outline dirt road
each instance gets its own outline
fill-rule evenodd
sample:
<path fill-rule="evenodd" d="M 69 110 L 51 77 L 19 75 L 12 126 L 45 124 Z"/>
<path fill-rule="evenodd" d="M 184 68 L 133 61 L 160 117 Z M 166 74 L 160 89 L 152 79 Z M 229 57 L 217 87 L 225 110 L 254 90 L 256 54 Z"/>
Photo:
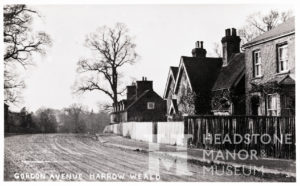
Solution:
<path fill-rule="evenodd" d="M 158 158 L 158 161 L 163 161 L 165 166 L 159 166 L 159 170 L 156 168 L 149 167 L 149 157 L 148 153 L 129 150 L 122 150 L 118 148 L 109 146 L 94 139 L 88 136 L 69 134 L 37 134 L 33 135 L 18 135 L 5 137 L 5 170 L 4 177 L 6 181 L 12 180 L 19 181 L 31 180 L 40 181 L 49 180 L 80 181 L 84 180 L 93 181 L 209 181 L 265 181 L 261 179 L 251 176 L 240 175 L 240 176 L 209 172 L 202 166 L 191 164 L 186 164 L 180 161 L 174 162 L 168 162 L 169 160 L 162 157 Z"/>

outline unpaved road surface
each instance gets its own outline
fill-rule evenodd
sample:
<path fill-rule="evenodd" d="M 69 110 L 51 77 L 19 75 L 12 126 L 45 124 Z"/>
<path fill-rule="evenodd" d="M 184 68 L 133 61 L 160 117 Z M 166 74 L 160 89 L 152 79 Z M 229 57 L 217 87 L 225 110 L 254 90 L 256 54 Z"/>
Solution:
<path fill-rule="evenodd" d="M 54 181 L 58 180 L 69 181 L 140 181 L 204 181 L 208 182 L 213 181 L 267 181 L 260 178 L 251 176 L 223 174 L 219 172 L 218 175 L 212 172 L 208 172 L 201 166 L 178 161 L 172 162 L 166 158 L 162 157 L 158 158 L 159 161 L 163 161 L 164 166 L 159 165 L 159 171 L 156 167 L 152 169 L 149 160 L 149 153 L 130 150 L 123 150 L 114 146 L 107 145 L 110 143 L 102 143 L 91 136 L 70 134 L 36 134 L 32 135 L 18 135 L 5 137 L 5 148 L 4 177 L 5 181 L 41 181 L 50 180 Z"/>

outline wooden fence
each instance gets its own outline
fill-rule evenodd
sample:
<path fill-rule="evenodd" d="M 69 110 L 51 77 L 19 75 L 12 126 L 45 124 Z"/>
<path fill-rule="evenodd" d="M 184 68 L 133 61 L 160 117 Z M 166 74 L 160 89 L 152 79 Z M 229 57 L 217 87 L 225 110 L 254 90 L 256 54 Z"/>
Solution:
<path fill-rule="evenodd" d="M 246 150 L 250 153 L 250 150 L 255 150 L 259 156 L 293 159 L 296 159 L 295 134 L 295 117 L 280 117 L 258 116 L 188 116 L 184 118 L 185 134 L 191 134 L 192 138 L 188 141 L 189 145 L 194 146 L 199 148 L 219 150 L 228 150 L 233 151 Z M 243 142 L 239 142 L 241 136 L 243 137 Z M 238 139 L 234 142 L 234 138 Z"/>

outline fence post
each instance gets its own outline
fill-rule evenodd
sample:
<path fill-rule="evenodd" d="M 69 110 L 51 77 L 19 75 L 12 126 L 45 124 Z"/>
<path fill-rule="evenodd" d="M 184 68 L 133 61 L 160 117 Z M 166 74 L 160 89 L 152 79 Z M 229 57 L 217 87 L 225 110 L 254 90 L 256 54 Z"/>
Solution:
<path fill-rule="evenodd" d="M 188 117 L 186 116 L 184 116 L 183 120 L 184 118 L 184 134 L 188 134 L 188 130 L 189 132 L 188 127 Z"/>

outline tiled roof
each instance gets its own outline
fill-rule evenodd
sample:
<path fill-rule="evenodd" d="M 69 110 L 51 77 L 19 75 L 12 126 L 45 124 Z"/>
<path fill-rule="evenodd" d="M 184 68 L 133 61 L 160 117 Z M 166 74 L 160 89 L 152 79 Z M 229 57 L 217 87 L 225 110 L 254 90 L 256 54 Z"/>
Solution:
<path fill-rule="evenodd" d="M 129 105 L 127 105 L 129 106 L 125 108 L 126 110 L 133 106 L 134 105 L 143 97 L 152 90 L 147 90 L 145 91 L 136 99 Z"/>
<path fill-rule="evenodd" d="M 289 75 L 291 74 L 285 74 L 287 75 L 277 76 L 276 76 L 270 79 L 266 82 L 264 83 L 260 83 L 256 85 L 264 85 L 270 83 L 276 83 L 280 85 L 295 85 L 295 80 Z"/>
<path fill-rule="evenodd" d="M 255 38 L 251 41 L 242 46 L 243 48 L 247 48 L 249 46 L 257 43 L 263 41 L 271 39 L 288 33 L 295 31 L 295 17 L 292 17 L 285 22 L 272 29 L 271 30 L 264 33 Z"/>
<path fill-rule="evenodd" d="M 230 60 L 228 65 L 222 68 L 214 85 L 212 89 L 212 91 L 215 91 L 221 89 L 230 89 L 242 74 L 244 73 L 245 69 L 245 57 L 244 53 L 236 53 L 235 55 L 234 53 Z"/>
<path fill-rule="evenodd" d="M 160 96 L 154 91 L 150 89 L 145 91 L 131 103 L 124 109 L 127 110 L 133 106 L 137 103 L 145 96 L 150 93 L 153 95 L 155 95 L 159 97 L 161 99 L 162 99 L 161 96 Z"/>
<path fill-rule="evenodd" d="M 288 75 L 280 81 L 279 84 L 284 85 L 295 85 L 295 80 L 291 77 Z"/>
<path fill-rule="evenodd" d="M 206 58 L 188 57 L 182 56 L 182 60 L 187 72 L 187 75 L 190 81 L 193 90 L 197 93 L 204 90 L 210 90 L 212 87 L 217 77 L 222 66 L 222 58 Z"/>
<path fill-rule="evenodd" d="M 176 80 L 178 71 L 178 67 L 171 66 L 170 68 L 175 80 Z"/>
<path fill-rule="evenodd" d="M 168 75 L 168 79 L 166 85 L 164 93 L 163 98 L 166 98 L 168 93 L 170 90 L 170 85 L 171 81 L 174 81 L 175 83 L 177 76 L 179 67 L 178 69 L 178 67 L 170 66 L 170 70 Z"/>

